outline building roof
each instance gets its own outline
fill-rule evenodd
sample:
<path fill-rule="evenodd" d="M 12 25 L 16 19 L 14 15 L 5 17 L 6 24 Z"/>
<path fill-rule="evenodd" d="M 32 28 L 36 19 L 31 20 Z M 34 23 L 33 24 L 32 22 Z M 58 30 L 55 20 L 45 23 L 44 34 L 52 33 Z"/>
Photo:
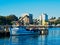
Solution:
<path fill-rule="evenodd" d="M 58 19 L 51 19 L 48 21 L 53 22 L 54 22 Z"/>
<path fill-rule="evenodd" d="M 27 15 L 22 16 L 24 17 L 20 17 L 22 18 L 18 20 L 21 20 L 25 18 L 25 17 L 29 18 L 29 16 Z"/>

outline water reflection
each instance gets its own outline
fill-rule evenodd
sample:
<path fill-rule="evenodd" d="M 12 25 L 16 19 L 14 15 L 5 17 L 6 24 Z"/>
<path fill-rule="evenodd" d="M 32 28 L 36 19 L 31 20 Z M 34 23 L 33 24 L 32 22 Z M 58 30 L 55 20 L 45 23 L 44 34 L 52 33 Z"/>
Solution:
<path fill-rule="evenodd" d="M 47 45 L 47 36 L 45 35 L 22 35 L 20 36 L 10 36 L 10 38 L 8 38 L 0 39 L 1 41 L 0 40 L 0 45 Z"/>
<path fill-rule="evenodd" d="M 2 38 L 4 37 L 0 38 L 0 45 L 9 45 L 10 43 L 10 38 L 8 37 Z"/>
<path fill-rule="evenodd" d="M 12 36 L 11 40 L 12 39 L 11 41 L 13 45 L 15 44 L 15 45 L 19 44 L 17 45 L 38 45 L 38 35 L 23 35 L 19 36 Z"/>
<path fill-rule="evenodd" d="M 20 36 L 11 36 L 11 45 L 47 45 L 47 35 L 22 35 Z"/>
<path fill-rule="evenodd" d="M 47 35 L 25 35 L 15 36 L 11 36 L 8 38 L 4 37 L 6 38 L 0 38 L 0 45 L 60 45 L 60 28 L 58 29 L 49 29 L 49 34 Z"/>
<path fill-rule="evenodd" d="M 39 41 L 42 41 L 38 43 L 41 43 L 41 45 L 47 45 L 47 35 L 41 35 L 40 38 L 41 40 Z"/>

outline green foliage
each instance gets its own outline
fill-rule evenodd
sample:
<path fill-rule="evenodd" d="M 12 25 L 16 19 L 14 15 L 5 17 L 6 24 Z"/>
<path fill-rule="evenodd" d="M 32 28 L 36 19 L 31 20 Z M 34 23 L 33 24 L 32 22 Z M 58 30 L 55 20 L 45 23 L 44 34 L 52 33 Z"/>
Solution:
<path fill-rule="evenodd" d="M 6 19 L 4 16 L 0 16 L 0 25 L 4 25 L 6 22 L 5 23 Z"/>
<path fill-rule="evenodd" d="M 52 17 L 49 19 L 53 20 L 51 19 L 56 19 L 56 17 Z"/>
<path fill-rule="evenodd" d="M 17 19 L 19 18 L 14 15 L 10 15 L 8 16 L 0 16 L 0 25 L 4 25 L 8 24 L 11 25 L 12 23 L 10 22 L 15 21 L 19 20 Z"/>
<path fill-rule="evenodd" d="M 56 22 L 58 24 L 60 24 L 60 17 L 59 17 Z"/>
<path fill-rule="evenodd" d="M 52 20 L 56 19 L 56 21 L 54 22 L 49 22 L 50 25 L 55 24 L 55 25 L 60 24 L 60 18 L 59 16 L 57 20 L 56 17 L 52 17 L 52 18 L 49 19 Z"/>
<path fill-rule="evenodd" d="M 14 15 L 10 15 L 5 18 L 9 19 L 11 21 L 17 21 L 18 19 L 19 18 Z"/>

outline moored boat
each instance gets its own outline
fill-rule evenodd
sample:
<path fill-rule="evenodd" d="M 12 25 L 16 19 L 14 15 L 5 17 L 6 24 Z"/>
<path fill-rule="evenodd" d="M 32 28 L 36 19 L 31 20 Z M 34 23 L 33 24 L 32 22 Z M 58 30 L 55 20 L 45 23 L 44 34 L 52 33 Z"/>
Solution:
<path fill-rule="evenodd" d="M 30 34 L 31 35 L 36 34 L 40 34 L 40 31 L 38 29 L 37 31 L 33 30 L 32 31 L 30 30 L 25 30 L 27 29 L 21 26 L 19 27 L 11 28 L 11 32 L 10 35 L 20 35 L 23 34 L 23 35 L 27 34 L 25 35 Z"/>

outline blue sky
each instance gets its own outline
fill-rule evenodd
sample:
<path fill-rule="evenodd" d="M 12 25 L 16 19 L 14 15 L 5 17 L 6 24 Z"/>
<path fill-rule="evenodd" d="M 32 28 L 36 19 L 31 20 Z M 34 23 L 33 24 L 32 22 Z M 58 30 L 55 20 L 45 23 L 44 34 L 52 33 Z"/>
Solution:
<path fill-rule="evenodd" d="M 48 14 L 49 17 L 55 16 L 53 17 L 59 17 L 60 15 L 60 0 L 0 0 L 0 15 L 5 16 L 12 14 L 14 14 L 18 17 L 22 16 L 23 13 L 29 13 L 33 14 L 34 19 L 35 18 L 37 18 L 42 14 L 40 13 L 44 13 L 43 12 Z"/>

